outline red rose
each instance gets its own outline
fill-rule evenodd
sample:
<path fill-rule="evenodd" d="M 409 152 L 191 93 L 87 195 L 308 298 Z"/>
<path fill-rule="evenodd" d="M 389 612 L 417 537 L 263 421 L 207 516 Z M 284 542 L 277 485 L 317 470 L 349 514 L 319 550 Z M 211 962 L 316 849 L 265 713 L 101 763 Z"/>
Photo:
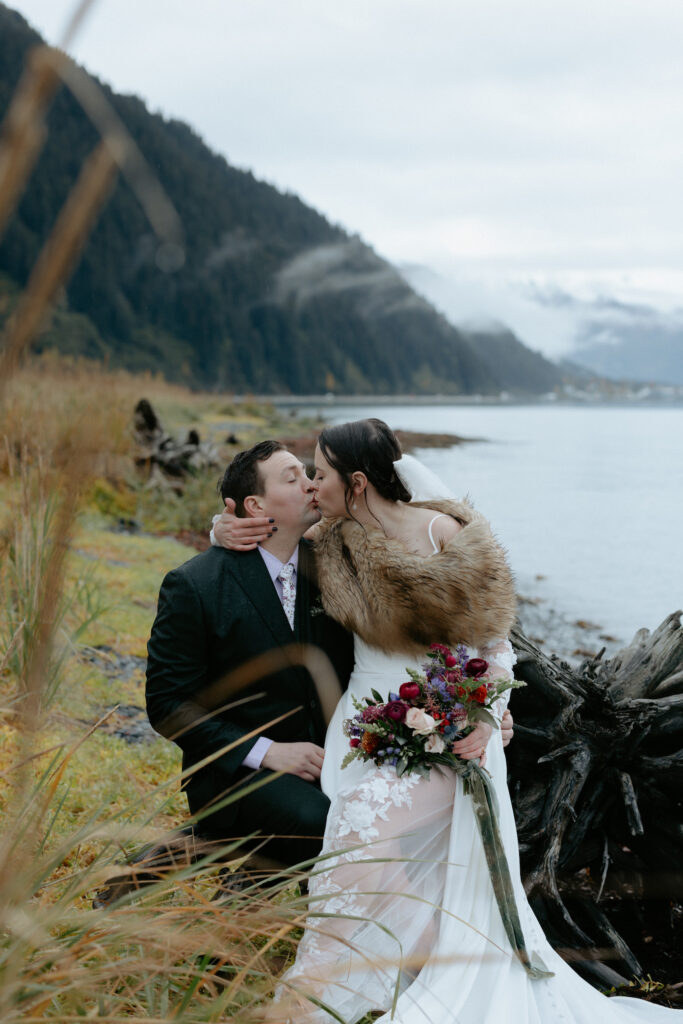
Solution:
<path fill-rule="evenodd" d="M 445 663 L 448 668 L 453 668 L 457 664 L 457 660 L 454 655 L 448 654 L 445 658 Z"/>
<path fill-rule="evenodd" d="M 420 686 L 414 682 L 405 682 L 399 688 L 399 696 L 404 700 L 413 700 L 419 697 L 421 692 Z"/>
<path fill-rule="evenodd" d="M 350 740 L 350 745 L 352 748 L 356 748 L 360 746 L 361 742 L 360 738 L 356 737 L 352 737 Z"/>
<path fill-rule="evenodd" d="M 385 705 L 384 712 L 384 717 L 396 722 L 402 722 L 406 719 L 407 707 L 402 701 L 391 701 Z"/>
<path fill-rule="evenodd" d="M 487 670 L 489 666 L 486 660 L 479 658 L 473 658 L 468 660 L 465 666 L 465 674 L 470 677 L 477 679 L 481 677 Z"/>
<path fill-rule="evenodd" d="M 472 696 L 474 700 L 481 704 L 485 703 L 488 697 L 488 691 L 486 686 L 482 685 L 472 692 Z"/>

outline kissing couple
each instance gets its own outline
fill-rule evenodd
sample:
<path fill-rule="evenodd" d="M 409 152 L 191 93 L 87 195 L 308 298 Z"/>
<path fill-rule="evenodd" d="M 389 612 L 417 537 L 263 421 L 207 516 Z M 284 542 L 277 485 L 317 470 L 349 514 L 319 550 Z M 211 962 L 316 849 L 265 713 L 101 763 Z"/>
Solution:
<path fill-rule="evenodd" d="M 262 442 L 232 459 L 220 486 L 226 510 L 214 524 L 214 546 L 165 576 L 149 644 L 147 707 L 152 726 L 181 746 L 185 771 L 215 755 L 190 775 L 186 787 L 190 808 L 207 834 L 222 840 L 260 832 L 267 839 L 266 853 L 281 864 L 301 864 L 321 854 L 309 882 L 309 917 L 294 965 L 284 974 L 266 1019 L 279 1023 L 326 1024 L 333 1020 L 355 1023 L 372 1010 L 399 1024 L 580 1024 L 673 1021 L 675 1011 L 630 999 L 604 997 L 572 971 L 548 944 L 526 900 L 520 876 L 516 829 L 508 791 L 503 747 L 513 733 L 505 694 L 493 708 L 498 727 L 482 722 L 451 748 L 460 758 L 486 766 L 524 943 L 545 969 L 533 975 L 516 954 L 500 910 L 471 799 L 460 775 L 449 769 L 399 775 L 392 765 L 358 760 L 341 769 L 350 745 L 342 725 L 373 690 L 386 700 L 423 661 L 430 644 L 465 645 L 472 656 L 486 660 L 490 676 L 511 679 L 515 658 L 508 637 L 515 618 L 515 592 L 509 565 L 486 520 L 466 501 L 457 501 L 428 469 L 402 451 L 392 431 L 379 419 L 367 419 L 323 429 L 316 448 L 313 482 L 301 462 L 276 441 Z M 344 691 L 328 723 L 325 700 L 301 658 L 301 644 L 325 653 Z M 239 699 L 226 705 L 218 680 L 241 677 Z M 238 783 L 259 783 L 238 800 L 224 798 Z M 260 669 L 252 683 L 244 680 L 250 664 Z"/>

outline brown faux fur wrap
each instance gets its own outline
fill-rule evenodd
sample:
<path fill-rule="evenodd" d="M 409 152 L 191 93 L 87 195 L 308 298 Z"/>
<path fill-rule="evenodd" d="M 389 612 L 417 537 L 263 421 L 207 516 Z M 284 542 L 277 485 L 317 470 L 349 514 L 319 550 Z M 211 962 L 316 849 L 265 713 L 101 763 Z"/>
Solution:
<path fill-rule="evenodd" d="M 390 653 L 424 653 L 431 643 L 437 642 L 481 648 L 492 641 L 508 635 L 515 618 L 516 605 L 513 578 L 503 550 L 493 536 L 489 524 L 467 501 L 433 500 L 413 504 L 455 517 L 464 527 L 438 552 L 428 559 L 406 551 L 399 542 L 387 538 L 379 529 L 365 529 L 353 520 L 339 518 L 323 524 L 314 543 L 323 604 L 327 613 L 369 644 Z"/>

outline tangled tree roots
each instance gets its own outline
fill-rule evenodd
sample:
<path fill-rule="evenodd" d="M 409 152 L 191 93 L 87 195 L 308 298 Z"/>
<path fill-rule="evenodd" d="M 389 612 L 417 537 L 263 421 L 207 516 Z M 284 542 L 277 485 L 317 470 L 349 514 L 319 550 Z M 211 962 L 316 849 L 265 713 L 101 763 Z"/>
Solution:
<path fill-rule="evenodd" d="M 630 646 L 603 662 L 604 650 L 575 669 L 556 657 L 548 657 L 519 631 L 512 636 L 518 659 L 516 676 L 528 685 L 514 692 L 511 707 L 515 718 L 515 740 L 508 750 L 509 780 L 518 826 L 523 873 L 530 900 L 550 940 L 582 974 L 603 988 L 627 983 L 627 978 L 651 976 L 670 985 L 683 981 L 683 649 L 682 612 L 675 612 L 652 633 L 640 629 Z M 683 995 L 681 987 L 666 989 L 671 1004 Z"/>

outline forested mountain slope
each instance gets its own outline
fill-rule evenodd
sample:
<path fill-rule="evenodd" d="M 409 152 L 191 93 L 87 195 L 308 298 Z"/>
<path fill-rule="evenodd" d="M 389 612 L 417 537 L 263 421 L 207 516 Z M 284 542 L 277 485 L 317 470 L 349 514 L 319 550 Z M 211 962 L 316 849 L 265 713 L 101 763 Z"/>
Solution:
<path fill-rule="evenodd" d="M 117 95 L 102 87 L 152 167 L 181 217 L 185 234 L 185 264 L 171 274 L 156 266 L 156 245 L 147 220 L 129 187 L 120 180 L 99 220 L 60 307 L 38 345 L 108 359 L 112 366 L 155 370 L 198 387 L 237 391 L 311 393 L 332 390 L 350 393 L 493 393 L 512 386 L 504 361 L 492 361 L 477 350 L 480 340 L 455 328 L 410 288 L 389 263 L 291 194 L 283 194 L 211 151 L 188 125 L 151 114 L 137 97 Z M 49 137 L 16 214 L 0 243 L 0 318 L 6 316 L 85 158 L 96 142 L 96 132 L 67 88 L 60 89 L 49 116 Z M 23 67 L 26 50 L 40 41 L 21 16 L 0 3 L 0 117 L 4 114 Z M 546 372 L 541 387 L 529 374 L 527 391 L 548 390 Z"/>

